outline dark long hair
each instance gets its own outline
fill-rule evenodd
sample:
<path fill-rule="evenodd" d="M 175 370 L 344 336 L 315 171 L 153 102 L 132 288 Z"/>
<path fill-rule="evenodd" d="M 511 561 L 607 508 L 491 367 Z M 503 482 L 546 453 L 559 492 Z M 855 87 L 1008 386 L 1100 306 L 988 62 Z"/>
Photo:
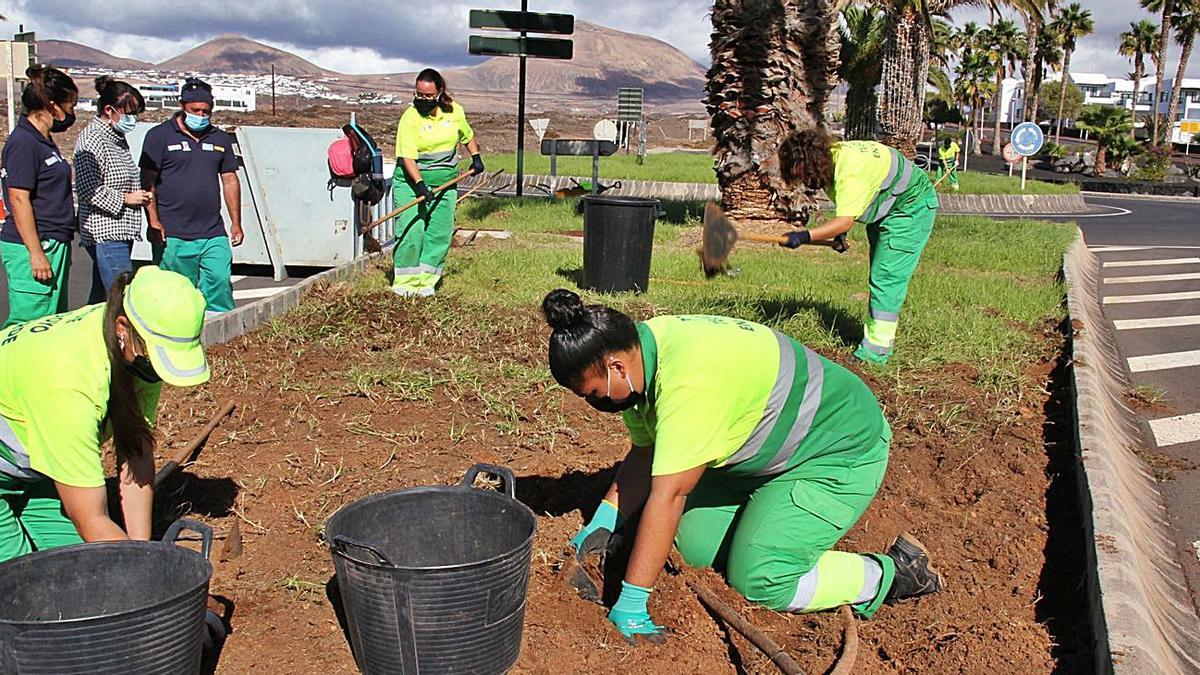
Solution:
<path fill-rule="evenodd" d="M 549 362 L 551 373 L 560 385 L 574 389 L 589 368 L 605 368 L 604 357 L 613 352 L 631 349 L 640 341 L 633 319 L 619 311 L 602 305 L 584 305 L 579 295 L 566 289 L 557 289 L 547 294 L 541 306 L 548 324 L 553 329 L 549 343 Z"/>
<path fill-rule="evenodd" d="M 426 68 L 419 73 L 416 79 L 416 83 L 425 82 L 434 84 L 440 93 L 438 100 L 439 106 L 442 111 L 448 113 L 452 111 L 453 107 L 453 99 L 446 86 L 446 81 L 439 71 L 431 68 Z"/>
<path fill-rule="evenodd" d="M 31 112 L 48 110 L 51 103 L 64 104 L 76 99 L 78 95 L 78 88 L 74 81 L 64 72 L 54 67 L 43 65 L 33 65 L 26 70 L 27 83 L 23 89 L 21 96 L 21 102 L 25 112 Z"/>
<path fill-rule="evenodd" d="M 94 83 L 98 96 L 96 109 L 102 113 L 105 107 L 111 107 L 120 112 L 131 114 L 139 114 L 145 111 L 145 101 L 139 90 L 126 82 L 117 80 L 107 74 L 95 79 Z"/>
<path fill-rule="evenodd" d="M 781 144 L 778 152 L 782 177 L 791 184 L 799 183 L 812 190 L 824 189 L 833 183 L 834 171 L 832 152 L 832 140 L 828 132 L 818 127 L 794 132 L 787 136 Z"/>
<path fill-rule="evenodd" d="M 132 273 L 123 273 L 116 278 L 109 291 L 106 302 L 104 322 L 104 338 L 110 362 L 110 380 L 107 419 L 113 431 L 114 448 L 118 466 L 123 465 L 127 459 L 141 457 L 144 452 L 153 450 L 154 444 L 153 434 L 144 416 L 135 386 L 134 375 L 128 371 L 116 331 L 116 319 L 125 315 L 123 301 L 126 288 L 132 279 Z M 130 339 L 136 339 L 136 332 L 130 334 Z"/>

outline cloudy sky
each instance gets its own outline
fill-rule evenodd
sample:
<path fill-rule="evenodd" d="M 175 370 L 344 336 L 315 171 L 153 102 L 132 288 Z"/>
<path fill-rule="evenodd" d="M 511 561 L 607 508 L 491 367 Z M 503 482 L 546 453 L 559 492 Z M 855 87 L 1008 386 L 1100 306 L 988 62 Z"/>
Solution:
<path fill-rule="evenodd" d="M 358 3 L 323 0 L 270 0 L 199 2 L 184 3 L 160 0 L 125 0 L 121 2 L 98 2 L 94 0 L 0 0 L 0 13 L 9 19 L 3 30 L 14 31 L 20 22 L 43 38 L 71 39 L 122 56 L 154 62 L 165 60 L 219 33 L 234 32 L 292 51 L 329 69 L 345 72 L 397 72 L 425 65 L 448 66 L 476 63 L 478 58 L 466 55 L 467 17 L 471 7 L 519 9 L 520 0 L 472 0 L 468 2 L 416 0 Z M 703 0 L 531 0 L 531 11 L 574 13 L 579 19 L 633 32 L 646 33 L 673 44 L 701 63 L 707 63 L 707 45 L 710 28 L 707 12 L 711 2 Z M 1081 0 L 1096 19 L 1096 34 L 1081 41 L 1072 68 L 1118 76 L 1131 70 L 1129 63 L 1114 52 L 1118 34 L 1134 19 L 1150 18 L 1134 0 Z M 953 11 L 955 21 L 987 20 L 987 11 L 969 8 Z M 1173 74 L 1179 49 L 1173 45 L 1167 71 Z M 1200 76 L 1200 65 L 1191 65 L 1189 75 Z"/>

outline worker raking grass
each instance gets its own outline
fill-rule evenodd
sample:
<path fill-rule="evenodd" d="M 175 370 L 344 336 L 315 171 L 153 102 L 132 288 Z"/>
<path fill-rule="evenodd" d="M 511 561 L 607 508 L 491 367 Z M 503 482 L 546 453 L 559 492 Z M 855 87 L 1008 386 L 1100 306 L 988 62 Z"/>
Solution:
<path fill-rule="evenodd" d="M 885 364 L 893 349 L 902 306 L 912 277 L 932 230 L 938 205 L 936 194 L 927 174 L 894 149 L 874 141 L 847 141 L 834 143 L 823 129 L 810 129 L 790 134 L 778 149 L 784 179 L 812 190 L 823 190 L 835 204 L 833 217 L 809 229 L 792 232 L 784 246 L 795 248 L 813 241 L 830 240 L 849 231 L 856 220 L 866 225 L 870 249 L 869 312 L 862 340 L 853 355 L 858 361 Z"/>
<path fill-rule="evenodd" d="M 886 554 L 860 554 L 831 550 L 866 510 L 884 479 L 891 431 L 873 394 L 855 375 L 781 333 L 755 323 L 718 316 L 659 316 L 637 324 L 617 310 L 598 305 L 585 306 L 577 294 L 560 288 L 546 296 L 542 307 L 551 329 L 549 363 L 554 378 L 601 412 L 621 413 L 633 444 L 602 504 L 572 543 L 582 553 L 605 550 L 614 531 L 636 518 L 637 533 L 619 597 L 608 618 L 628 641 L 638 634 L 659 642 L 666 632 L 649 615 L 646 603 L 674 543 L 690 566 L 716 568 L 747 599 L 779 611 L 810 612 L 849 605 L 862 617 L 872 617 L 884 602 L 936 592 L 943 585 L 920 543 L 902 534 Z"/>

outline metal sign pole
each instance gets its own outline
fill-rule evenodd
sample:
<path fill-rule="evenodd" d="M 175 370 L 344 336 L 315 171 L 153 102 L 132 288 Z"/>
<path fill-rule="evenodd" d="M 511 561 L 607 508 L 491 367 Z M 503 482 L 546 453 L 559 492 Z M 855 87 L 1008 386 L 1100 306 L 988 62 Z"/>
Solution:
<path fill-rule="evenodd" d="M 1021 191 L 1024 192 L 1026 187 L 1026 178 L 1028 162 L 1028 156 L 1024 156 L 1022 159 L 1021 186 Z"/>
<path fill-rule="evenodd" d="M 521 54 L 519 58 L 519 76 L 518 121 L 516 171 L 516 197 L 523 196 L 524 171 L 523 166 L 525 112 L 526 82 L 526 59 L 524 47 L 527 35 L 526 31 L 520 31 L 520 40 L 522 44 Z M 528 0 L 521 0 L 521 12 L 528 12 Z"/>
<path fill-rule="evenodd" d="M 10 41 L 5 41 L 5 64 L 7 72 L 6 82 L 7 92 L 7 112 L 8 132 L 11 136 L 15 128 L 14 82 L 15 77 L 13 59 L 13 43 Z"/>

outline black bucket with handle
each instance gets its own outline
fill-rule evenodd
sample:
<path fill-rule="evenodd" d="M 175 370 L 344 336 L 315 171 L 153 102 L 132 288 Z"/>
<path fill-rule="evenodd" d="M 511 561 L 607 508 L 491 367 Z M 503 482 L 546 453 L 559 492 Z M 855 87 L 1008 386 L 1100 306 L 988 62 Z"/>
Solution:
<path fill-rule="evenodd" d="M 132 673 L 192 675 L 200 670 L 209 583 L 213 568 L 208 560 L 213 535 L 210 527 L 192 520 L 178 520 L 168 529 L 161 542 L 126 541 L 81 544 L 31 553 L 0 564 L 0 672 L 20 675 L 74 673 L 128 675 Z M 190 529 L 202 535 L 201 554 L 174 544 L 183 529 Z"/>
<path fill-rule="evenodd" d="M 344 506 L 327 521 L 324 538 L 331 549 L 352 649 L 360 670 L 367 674 L 504 673 L 516 662 L 519 653 L 536 520 L 532 511 L 515 498 L 515 478 L 508 468 L 479 464 L 470 468 L 457 486 L 411 488 L 373 495 Z M 502 491 L 472 487 L 480 473 L 501 479 Z"/>

